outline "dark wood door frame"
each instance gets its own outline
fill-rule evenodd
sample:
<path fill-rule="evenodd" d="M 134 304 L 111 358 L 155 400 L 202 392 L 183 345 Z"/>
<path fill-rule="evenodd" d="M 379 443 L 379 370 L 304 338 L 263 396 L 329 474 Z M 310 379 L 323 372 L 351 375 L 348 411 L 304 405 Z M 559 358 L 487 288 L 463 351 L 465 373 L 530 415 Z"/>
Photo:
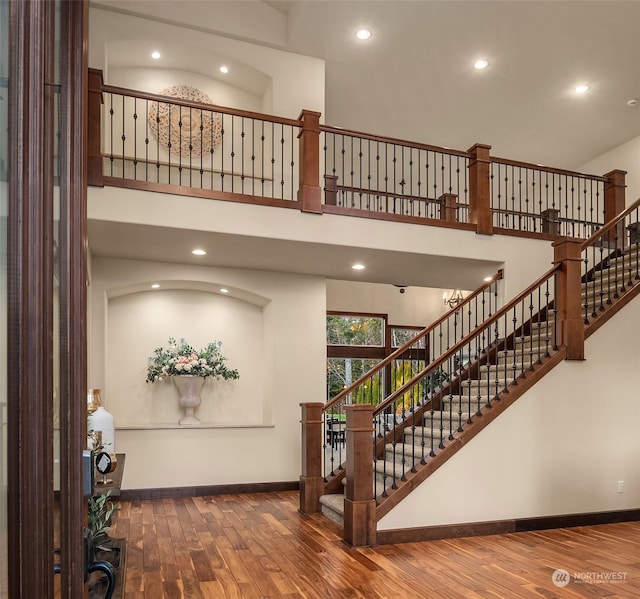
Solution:
<path fill-rule="evenodd" d="M 10 2 L 9 27 L 9 121 L 7 263 L 7 321 L 8 343 L 7 372 L 8 426 L 7 442 L 8 464 L 8 544 L 9 596 L 16 599 L 28 598 L 49 599 L 54 597 L 53 550 L 54 511 L 53 468 L 53 291 L 54 251 L 53 228 L 54 93 L 63 98 L 59 112 L 62 135 L 59 154 L 61 187 L 59 252 L 60 294 L 60 376 L 61 480 L 61 598 L 74 599 L 85 597 L 81 533 L 84 509 L 81 487 L 81 451 L 86 439 L 86 218 L 84 150 L 86 86 L 86 0 L 54 2 L 50 1 Z M 55 5 L 60 9 L 60 55 L 55 53 Z M 54 81 L 54 56 L 60 56 L 61 82 Z"/>

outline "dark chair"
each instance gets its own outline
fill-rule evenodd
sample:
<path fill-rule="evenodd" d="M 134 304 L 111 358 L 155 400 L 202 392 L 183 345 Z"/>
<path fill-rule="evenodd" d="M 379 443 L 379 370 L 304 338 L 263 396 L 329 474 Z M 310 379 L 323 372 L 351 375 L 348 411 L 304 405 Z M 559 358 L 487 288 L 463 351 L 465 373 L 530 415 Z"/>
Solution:
<path fill-rule="evenodd" d="M 327 440 L 332 448 L 336 448 L 339 443 L 345 443 L 346 439 L 346 425 L 345 421 L 335 418 L 328 418 L 326 422 Z"/>

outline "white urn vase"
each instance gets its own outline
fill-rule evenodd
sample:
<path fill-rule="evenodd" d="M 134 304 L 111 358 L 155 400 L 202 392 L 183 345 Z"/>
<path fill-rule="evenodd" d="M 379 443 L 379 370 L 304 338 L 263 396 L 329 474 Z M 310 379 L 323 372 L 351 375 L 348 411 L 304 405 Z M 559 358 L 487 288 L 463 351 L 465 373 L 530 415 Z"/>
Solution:
<path fill-rule="evenodd" d="M 110 453 L 116 453 L 115 444 L 115 434 L 114 417 L 106 410 L 101 406 L 100 406 L 88 416 L 88 428 L 96 433 L 101 432 L 102 451 Z"/>
<path fill-rule="evenodd" d="M 179 420 L 179 425 L 191 425 L 200 423 L 200 421 L 195 415 L 195 410 L 200 406 L 201 402 L 200 394 L 204 381 L 204 377 L 191 375 L 180 375 L 172 377 L 173 381 L 177 388 L 179 393 L 179 405 L 183 408 L 185 413 L 184 417 Z"/>

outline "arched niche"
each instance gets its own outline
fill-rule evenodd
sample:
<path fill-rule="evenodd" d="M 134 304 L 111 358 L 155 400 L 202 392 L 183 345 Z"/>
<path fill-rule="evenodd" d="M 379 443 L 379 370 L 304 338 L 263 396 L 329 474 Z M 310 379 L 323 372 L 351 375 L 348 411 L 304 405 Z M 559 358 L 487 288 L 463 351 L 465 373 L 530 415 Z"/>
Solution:
<path fill-rule="evenodd" d="M 108 291 L 105 338 L 105 382 L 109 408 L 116 420 L 116 427 L 157 427 L 176 425 L 182 413 L 177 403 L 177 390 L 170 380 L 157 383 L 145 383 L 148 360 L 156 348 L 166 346 L 169 338 L 184 338 L 195 348 L 200 349 L 212 341 L 222 341 L 221 351 L 228 359 L 227 366 L 239 369 L 240 379 L 230 381 L 215 381 L 207 378 L 201 394 L 202 404 L 196 413 L 204 425 L 258 425 L 264 423 L 269 410 L 265 403 L 263 362 L 264 346 L 264 307 L 269 303 L 266 299 L 241 289 L 231 288 L 227 294 L 220 292 L 221 285 L 194 281 L 160 281 L 158 289 L 152 289 L 150 281 Z"/>

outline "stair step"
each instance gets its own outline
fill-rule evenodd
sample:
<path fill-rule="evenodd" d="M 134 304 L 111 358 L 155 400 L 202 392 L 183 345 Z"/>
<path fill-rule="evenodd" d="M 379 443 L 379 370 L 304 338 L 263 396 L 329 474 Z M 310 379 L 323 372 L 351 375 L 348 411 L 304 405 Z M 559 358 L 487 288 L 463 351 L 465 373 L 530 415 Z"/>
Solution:
<path fill-rule="evenodd" d="M 397 443 L 394 448 L 393 444 L 386 445 L 384 454 L 386 463 L 391 465 L 387 470 L 388 475 L 393 475 L 393 463 L 395 462 L 395 467 L 396 477 L 399 477 L 403 471 L 407 472 L 411 469 L 413 465 L 418 466 L 424 457 L 425 462 L 430 455 L 431 449 L 431 443 L 423 445 L 414 445 Z M 434 441 L 433 446 L 434 452 L 438 450 L 439 441 Z M 447 439 L 449 430 L 446 430 L 443 438 Z"/>
<path fill-rule="evenodd" d="M 376 494 L 378 497 L 382 495 L 385 489 L 391 488 L 394 483 L 399 486 L 403 472 L 402 465 L 392 460 L 376 460 L 374 464 L 374 471 L 376 476 L 376 480 L 380 481 L 378 486 L 376 488 Z M 408 468 L 405 468 L 405 472 L 407 472 Z"/>
<path fill-rule="evenodd" d="M 509 384 L 514 378 L 505 378 L 502 376 L 497 378 L 493 376 L 490 380 L 488 377 L 477 379 L 468 379 L 460 381 L 460 387 L 463 394 L 466 390 L 470 389 L 474 391 L 481 389 L 487 392 L 487 394 L 494 393 L 496 389 L 501 390 Z M 504 371 L 503 372 L 498 374 L 503 375 Z"/>
<path fill-rule="evenodd" d="M 330 494 L 328 495 L 322 495 L 319 500 L 321 505 L 321 512 L 327 517 L 342 526 L 344 523 L 344 494 Z"/>
<path fill-rule="evenodd" d="M 608 297 L 612 297 L 616 292 L 621 293 L 622 291 L 622 287 L 628 288 L 628 281 L 619 280 L 615 285 L 612 281 L 611 285 L 600 285 L 600 283 L 593 284 L 593 282 L 586 283 L 587 288 L 582 288 L 581 295 L 582 299 L 595 297 L 600 298 L 601 296 Z"/>
<path fill-rule="evenodd" d="M 539 357 L 543 357 L 548 349 L 550 353 L 553 348 L 553 343 L 549 342 L 548 347 L 547 344 L 539 346 L 533 346 L 533 352 L 528 346 L 521 346 L 516 349 L 499 350 L 496 355 L 492 358 L 491 363 L 505 364 L 503 362 L 522 364 L 522 356 L 524 356 L 524 364 L 527 366 L 530 360 L 537 361 Z"/>
<path fill-rule="evenodd" d="M 596 271 L 596 275 L 602 272 L 613 269 L 614 270 L 617 268 L 619 272 L 623 269 L 627 269 L 630 267 L 635 270 L 640 263 L 640 255 L 635 251 L 631 252 L 618 257 L 609 259 L 608 267 L 602 270 Z"/>
<path fill-rule="evenodd" d="M 522 345 L 526 347 L 533 346 L 545 346 L 552 341 L 551 336 L 543 334 L 541 330 L 539 335 L 537 334 L 519 337 L 517 337 L 513 340 L 516 348 Z"/>
<path fill-rule="evenodd" d="M 404 430 L 404 437 L 414 439 L 414 444 L 419 446 L 422 442 L 423 438 L 426 444 L 430 447 L 431 443 L 430 440 L 435 439 L 440 440 L 441 437 L 440 424 L 438 421 L 437 426 L 434 425 L 432 430 L 431 426 L 413 427 L 406 427 Z M 458 413 L 451 414 L 451 419 L 443 420 L 443 429 L 447 435 L 452 421 L 454 429 L 457 427 Z"/>

